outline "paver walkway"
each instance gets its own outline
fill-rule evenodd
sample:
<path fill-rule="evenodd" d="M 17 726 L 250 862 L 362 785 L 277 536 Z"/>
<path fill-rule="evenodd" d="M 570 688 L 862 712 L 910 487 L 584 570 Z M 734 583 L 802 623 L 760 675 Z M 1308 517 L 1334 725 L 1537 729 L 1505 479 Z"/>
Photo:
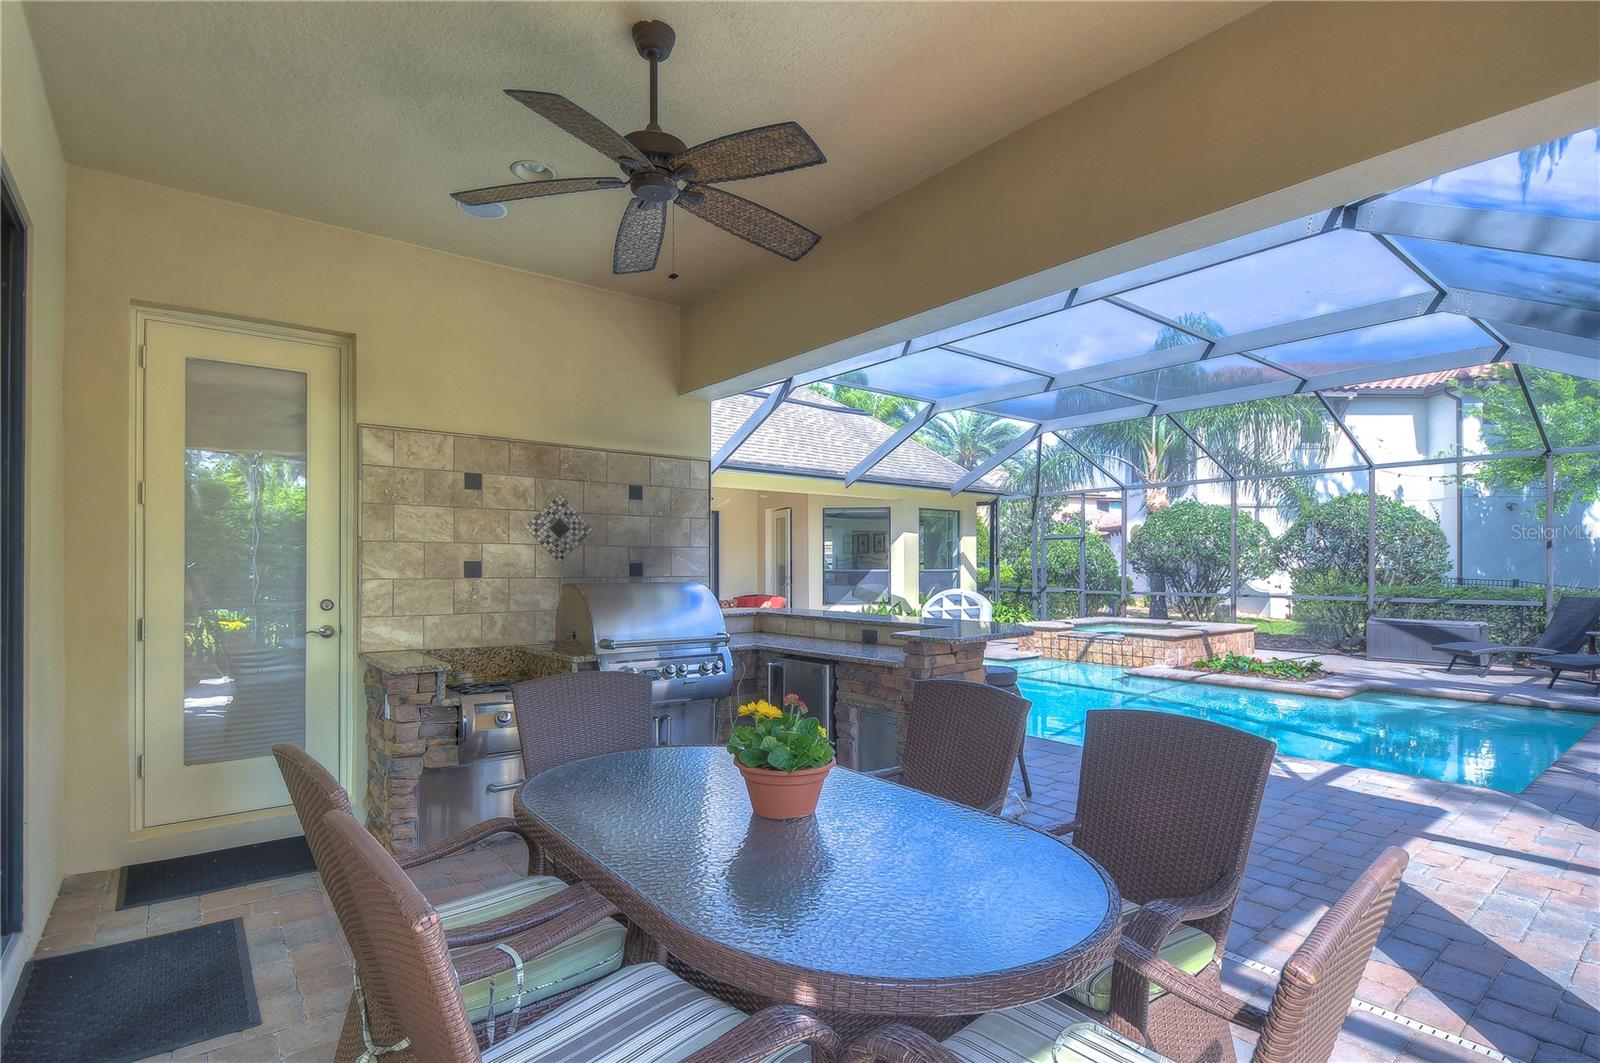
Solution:
<path fill-rule="evenodd" d="M 1600 1056 L 1600 738 L 1598 727 L 1520 796 L 1286 757 L 1278 759 L 1268 790 L 1228 951 L 1234 956 L 1277 969 L 1330 901 L 1384 846 L 1402 844 L 1413 855 L 1378 952 L 1360 988 L 1360 1000 L 1483 1045 L 1523 1063 L 1563 1063 Z M 39 955 L 119 941 L 236 916 L 245 919 L 263 1024 L 159 1059 L 328 1061 L 350 991 L 350 968 L 316 877 L 309 875 L 118 912 L 109 871 L 69 878 L 52 913 Z M 1358 1008 L 1348 1020 L 1334 1056 L 1335 1061 L 1481 1060 L 1485 1057 Z M 1027 756 L 1035 791 L 1024 818 L 1039 823 L 1070 819 L 1076 794 L 1080 747 L 1029 738 Z M 509 841 L 429 866 L 418 884 L 436 902 L 516 878 L 525 857 L 519 843 Z M 1227 963 L 1226 984 L 1265 1003 L 1266 977 L 1245 963 Z"/>
<path fill-rule="evenodd" d="M 1600 1057 L 1600 747 L 1599 725 L 1519 796 L 1296 758 L 1278 757 L 1267 791 L 1228 948 L 1233 955 L 1278 969 L 1342 889 L 1387 845 L 1406 847 L 1412 859 L 1357 999 L 1488 1047 L 1522 1063 L 1560 1063 Z M 1334 1056 L 1335 1061 L 1485 1058 L 1360 1009 L 1350 1016 Z M 1081 747 L 1030 737 L 1026 756 L 1035 793 L 1023 821 L 1040 824 L 1072 818 Z M 1241 963 L 1227 963 L 1224 982 L 1264 1006 L 1271 980 Z"/>

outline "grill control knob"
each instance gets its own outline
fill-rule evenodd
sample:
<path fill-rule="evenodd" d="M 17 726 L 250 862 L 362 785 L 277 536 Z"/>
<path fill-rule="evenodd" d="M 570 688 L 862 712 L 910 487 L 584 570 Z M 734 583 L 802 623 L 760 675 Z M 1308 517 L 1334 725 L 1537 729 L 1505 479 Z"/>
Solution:
<path fill-rule="evenodd" d="M 685 665 L 679 663 L 674 666 L 674 672 L 677 677 L 682 677 L 686 674 L 688 670 Z"/>
<path fill-rule="evenodd" d="M 710 674 L 712 670 L 712 666 L 710 662 L 703 662 L 698 665 L 698 670 L 699 674 L 704 675 Z"/>
<path fill-rule="evenodd" d="M 724 665 L 720 658 L 713 662 L 713 672 L 720 675 L 724 670 Z"/>

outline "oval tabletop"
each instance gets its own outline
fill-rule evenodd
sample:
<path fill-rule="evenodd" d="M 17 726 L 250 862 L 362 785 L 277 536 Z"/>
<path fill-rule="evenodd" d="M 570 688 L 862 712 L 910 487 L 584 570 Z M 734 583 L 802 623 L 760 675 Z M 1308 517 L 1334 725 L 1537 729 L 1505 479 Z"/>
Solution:
<path fill-rule="evenodd" d="M 1043 833 L 844 768 L 829 773 L 815 817 L 789 822 L 753 816 L 741 776 L 721 748 L 687 747 L 622 752 L 556 766 L 531 779 L 519 794 L 516 817 L 569 866 L 678 958 L 723 981 L 761 996 L 855 1013 L 941 1015 L 1008 1006 L 1059 993 L 1109 961 L 1121 903 L 1102 869 L 1080 851 Z"/>

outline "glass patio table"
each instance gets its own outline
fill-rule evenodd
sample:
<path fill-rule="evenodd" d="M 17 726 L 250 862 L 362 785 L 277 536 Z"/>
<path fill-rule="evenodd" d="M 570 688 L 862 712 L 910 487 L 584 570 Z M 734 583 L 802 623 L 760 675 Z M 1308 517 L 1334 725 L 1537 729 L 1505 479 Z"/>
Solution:
<path fill-rule="evenodd" d="M 1074 847 L 1038 831 L 840 767 L 829 774 L 815 817 L 788 822 L 755 818 L 733 759 L 719 747 L 682 747 L 621 752 L 556 766 L 530 779 L 517 797 L 516 817 L 554 859 L 581 877 L 678 962 L 758 1002 L 787 1002 L 847 1015 L 952 1016 L 1008 1007 L 1058 994 L 1108 963 L 1114 948 L 1121 901 L 1107 873 Z"/>

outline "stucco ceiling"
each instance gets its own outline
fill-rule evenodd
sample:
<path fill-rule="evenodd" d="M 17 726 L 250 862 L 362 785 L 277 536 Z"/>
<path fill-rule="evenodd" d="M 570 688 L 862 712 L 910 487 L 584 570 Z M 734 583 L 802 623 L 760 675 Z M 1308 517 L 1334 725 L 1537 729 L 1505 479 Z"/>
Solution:
<path fill-rule="evenodd" d="M 627 193 L 605 191 L 513 204 L 508 219 L 484 222 L 458 212 L 447 192 L 509 181 L 512 161 L 535 158 L 564 176 L 613 175 L 605 160 L 500 93 L 509 87 L 559 91 L 625 133 L 645 123 L 647 65 L 633 51 L 628 29 L 638 18 L 664 18 L 678 30 L 678 49 L 661 70 L 662 126 L 691 144 L 742 128 L 793 119 L 806 126 L 830 159 L 821 167 L 739 183 L 734 189 L 823 233 L 1023 125 L 1145 65 L 1258 6 L 1253 3 L 51 3 L 27 5 L 51 105 L 69 162 L 553 276 L 681 304 L 775 259 L 679 211 L 674 219 L 678 281 L 666 279 L 674 236 L 655 273 L 623 277 L 610 274 L 611 248 Z M 1112 145 L 1086 146 L 1083 165 L 1110 166 Z M 1017 195 L 1047 174 L 1018 174 Z"/>

